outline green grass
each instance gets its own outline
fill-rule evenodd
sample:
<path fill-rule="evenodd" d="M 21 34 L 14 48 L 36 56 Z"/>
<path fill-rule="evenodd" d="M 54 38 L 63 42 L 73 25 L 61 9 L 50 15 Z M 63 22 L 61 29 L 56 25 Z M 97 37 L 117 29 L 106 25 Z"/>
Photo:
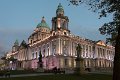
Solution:
<path fill-rule="evenodd" d="M 37 73 L 33 70 L 11 70 L 10 73 L 12 75 L 25 74 Z"/>
<path fill-rule="evenodd" d="M 59 75 L 50 75 L 36 76 L 23 77 L 9 78 L 0 78 L 0 80 L 112 80 L 112 75 L 104 74 L 85 74 L 80 76 L 72 75 L 63 75 L 57 74 Z"/>

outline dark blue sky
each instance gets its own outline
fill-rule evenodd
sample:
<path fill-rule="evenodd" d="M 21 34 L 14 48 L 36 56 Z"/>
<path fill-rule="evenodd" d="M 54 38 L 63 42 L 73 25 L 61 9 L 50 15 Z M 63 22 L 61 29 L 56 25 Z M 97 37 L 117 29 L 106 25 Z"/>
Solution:
<path fill-rule="evenodd" d="M 69 2 L 66 0 L 0 0 L 0 52 L 5 51 L 3 50 L 7 51 L 11 49 L 11 47 L 17 38 L 20 44 L 23 39 L 27 41 L 27 39 L 36 27 L 38 23 L 40 23 L 42 16 L 44 16 L 49 26 L 51 27 L 51 21 L 52 17 L 56 16 L 56 10 L 59 3 L 60 3 L 63 5 L 65 13 L 65 15 L 69 17 L 69 28 L 73 34 L 77 35 L 93 40 L 105 40 L 105 36 L 100 35 L 98 29 L 104 22 L 106 22 L 110 21 L 111 18 L 110 17 L 108 18 L 98 19 L 99 17 L 97 13 L 93 13 L 93 12 L 89 10 L 88 11 L 89 7 L 85 5 L 81 5 L 77 7 L 72 5 L 68 6 Z"/>

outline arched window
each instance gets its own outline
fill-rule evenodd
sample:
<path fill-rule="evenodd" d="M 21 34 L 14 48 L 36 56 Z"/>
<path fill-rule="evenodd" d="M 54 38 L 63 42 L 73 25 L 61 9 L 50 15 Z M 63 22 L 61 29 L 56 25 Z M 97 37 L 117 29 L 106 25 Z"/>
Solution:
<path fill-rule="evenodd" d="M 36 53 L 36 60 L 37 58 L 37 51 Z"/>
<path fill-rule="evenodd" d="M 34 59 L 34 53 L 32 53 L 32 59 Z"/>
<path fill-rule="evenodd" d="M 32 39 L 30 43 L 32 44 Z"/>
<path fill-rule="evenodd" d="M 55 34 L 56 33 L 53 33 L 53 37 Z"/>

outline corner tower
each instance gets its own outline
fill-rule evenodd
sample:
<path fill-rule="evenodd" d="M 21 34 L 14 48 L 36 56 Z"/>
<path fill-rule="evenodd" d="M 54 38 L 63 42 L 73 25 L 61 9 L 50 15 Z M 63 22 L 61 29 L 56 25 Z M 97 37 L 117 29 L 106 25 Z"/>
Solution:
<path fill-rule="evenodd" d="M 12 47 L 12 52 L 13 52 L 17 51 L 19 47 L 19 43 L 17 39 Z"/>
<path fill-rule="evenodd" d="M 63 31 L 64 29 L 65 33 L 67 32 L 68 34 L 70 32 L 68 28 L 68 24 L 69 20 L 67 16 L 64 16 L 64 10 L 62 5 L 61 4 L 60 2 L 59 4 L 56 11 L 56 17 L 53 17 L 52 20 L 52 31 L 56 31 L 61 30 Z"/>

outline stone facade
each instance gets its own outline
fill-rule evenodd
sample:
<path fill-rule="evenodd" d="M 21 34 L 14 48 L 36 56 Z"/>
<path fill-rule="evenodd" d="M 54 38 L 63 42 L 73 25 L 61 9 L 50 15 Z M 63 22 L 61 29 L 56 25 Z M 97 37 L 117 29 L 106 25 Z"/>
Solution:
<path fill-rule="evenodd" d="M 28 41 L 28 43 L 27 44 L 24 40 L 19 46 L 18 42 L 15 43 L 12 49 L 13 49 L 11 53 L 12 56 L 18 60 L 16 69 L 20 68 L 23 69 L 37 69 L 38 67 L 38 61 L 40 51 L 42 55 L 43 67 L 45 69 L 51 69 L 55 67 L 60 68 L 73 69 L 77 66 L 76 65 L 75 59 L 77 55 L 76 48 L 77 44 L 81 44 L 82 49 L 81 54 L 82 59 L 83 57 L 83 64 L 85 68 L 89 68 L 93 70 L 110 69 L 112 69 L 113 65 L 113 59 L 115 51 L 114 47 L 109 45 L 105 44 L 105 42 L 100 40 L 98 41 L 94 41 L 77 36 L 73 35 L 70 31 L 68 27 L 69 20 L 67 16 L 64 16 L 64 10 L 61 4 L 59 4 L 57 9 L 56 12 L 56 17 L 53 17 L 52 20 L 52 29 L 50 29 L 45 20 L 44 17 L 42 18 L 41 23 L 39 23 L 33 33 L 29 36 Z"/>

